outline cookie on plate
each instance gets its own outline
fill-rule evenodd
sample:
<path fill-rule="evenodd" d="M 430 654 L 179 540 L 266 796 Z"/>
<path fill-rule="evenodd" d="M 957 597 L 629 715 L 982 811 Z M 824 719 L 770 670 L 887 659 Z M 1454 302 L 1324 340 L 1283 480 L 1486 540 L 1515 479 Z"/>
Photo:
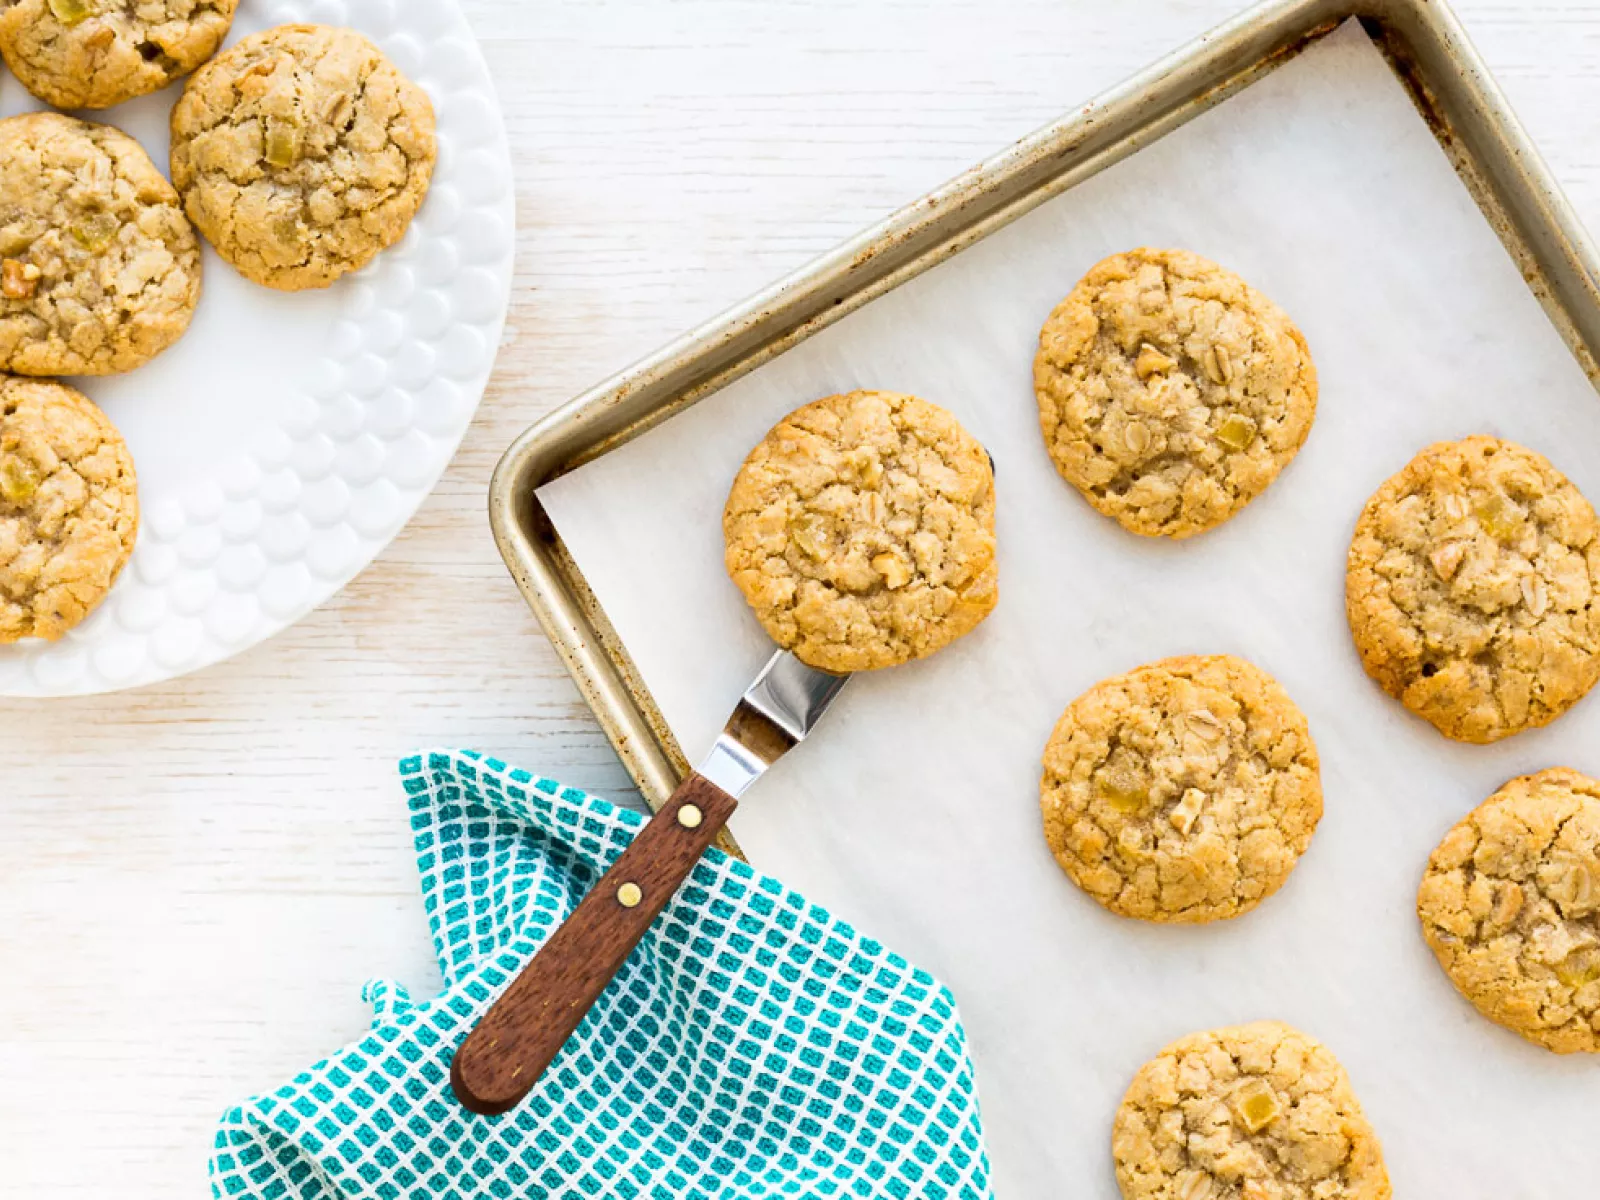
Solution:
<path fill-rule="evenodd" d="M 1093 267 L 1051 314 L 1042 330 L 1033 375 L 1043 437 L 1058 470 L 1094 507 L 1137 535 L 1185 538 L 1222 524 L 1258 496 L 1293 459 L 1308 435 L 1316 410 L 1318 378 L 1301 332 L 1276 305 L 1229 271 L 1191 252 L 1142 248 L 1108 258 Z"/>
<path fill-rule="evenodd" d="M 132 552 L 138 525 L 138 505 L 134 465 L 122 437 L 104 413 L 78 392 L 58 382 L 0 376 L 0 644 L 35 637 L 56 640 L 84 619 L 111 588 Z"/>
<path fill-rule="evenodd" d="M 136 141 L 114 129 L 53 113 L 36 113 L 0 120 L 0 370 L 29 375 L 102 375 L 136 368 L 168 347 L 186 331 L 200 294 L 201 266 L 198 242 L 172 188 Z"/>
<path fill-rule="evenodd" d="M 736 477 L 723 515 L 727 569 L 773 640 L 813 667 L 838 673 L 887 667 L 932 653 L 976 627 L 997 603 L 994 478 L 986 450 L 947 411 L 918 397 L 877 391 L 857 391 L 817 400 L 786 416 L 751 453 Z"/>
<path fill-rule="evenodd" d="M 193 70 L 216 52 L 230 27 L 239 0 L 10 0 L 0 5 L 0 53 L 22 84 L 45 102 L 64 108 L 104 108 L 156 91 Z"/>
<path fill-rule="evenodd" d="M 1342 1065 L 1324 1045 L 1284 1023 L 1264 1021 L 1192 1034 L 1171 1044 L 1138 1071 L 1115 1116 L 1112 1146 L 1118 1184 L 1125 1200 L 1387 1200 L 1393 1194 L 1377 1137 L 1363 1112 Z"/>
<path fill-rule="evenodd" d="M 1453 984 L 1485 1017 L 1554 1052 L 1600 1052 L 1600 782 L 1569 769 L 1559 768 L 1512 780 L 1455 826 L 1432 854 L 1418 893 L 1418 911 L 1425 937 Z"/>
<path fill-rule="evenodd" d="M 282 290 L 318 289 L 363 266 L 402 236 L 426 197 L 437 153 L 434 110 L 425 91 L 403 75 L 369 40 L 354 31 L 311 25 L 285 25 L 246 37 L 193 75 L 171 116 L 171 170 L 189 216 L 222 256 L 251 281 Z"/>
<path fill-rule="evenodd" d="M 1485 744 L 1552 721 L 1574 705 L 1600 680 L 1600 525 L 1588 500 L 1543 456 L 1510 442 L 1482 436 L 1430 446 L 1378 490 L 1359 519 L 1348 557 L 1346 611 L 1365 669 L 1389 694 L 1454 740 Z"/>
<path fill-rule="evenodd" d="M 1308 846 L 1322 813 L 1319 759 L 1303 714 L 1275 680 L 1245 660 L 1224 656 L 1170 658 L 1101 682 L 1073 702 L 1060 718 L 1044 752 L 1041 804 L 1045 837 L 1058 863 L 1076 884 L 1113 913 L 1152 921 L 1198 923 L 1239 916 L 1280 888 Z"/>

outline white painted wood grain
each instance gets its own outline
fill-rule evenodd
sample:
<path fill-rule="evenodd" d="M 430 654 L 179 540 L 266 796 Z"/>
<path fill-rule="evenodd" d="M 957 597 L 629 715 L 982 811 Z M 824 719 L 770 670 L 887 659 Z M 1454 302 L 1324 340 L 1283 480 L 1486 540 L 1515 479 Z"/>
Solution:
<path fill-rule="evenodd" d="M 436 984 L 392 760 L 423 744 L 473 744 L 603 794 L 622 795 L 627 781 L 499 563 L 484 516 L 486 482 L 501 449 L 527 424 L 576 392 L 1235 11 L 1235 0 L 577 0 L 465 0 L 500 86 L 518 164 L 520 240 L 512 319 L 486 404 L 445 480 L 399 540 L 341 596 L 286 634 L 234 661 L 178 682 L 120 696 L 36 705 L 0 700 L 0 1092 L 0 1196 L 143 1199 L 201 1195 L 212 1123 L 225 1104 L 275 1084 L 362 1030 L 361 981 L 385 973 L 424 993 Z M 1461 0 L 1465 23 L 1589 225 L 1600 225 L 1600 2 Z"/>

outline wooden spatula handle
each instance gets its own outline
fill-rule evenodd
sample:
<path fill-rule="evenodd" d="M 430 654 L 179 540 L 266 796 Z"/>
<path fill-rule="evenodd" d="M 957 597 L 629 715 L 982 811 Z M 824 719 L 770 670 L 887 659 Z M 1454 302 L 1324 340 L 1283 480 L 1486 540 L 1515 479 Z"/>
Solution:
<path fill-rule="evenodd" d="M 738 801 L 697 773 L 690 775 L 488 1011 L 457 1052 L 452 1063 L 451 1082 L 458 1099 L 471 1111 L 491 1116 L 509 1111 L 526 1096 L 731 816 Z"/>

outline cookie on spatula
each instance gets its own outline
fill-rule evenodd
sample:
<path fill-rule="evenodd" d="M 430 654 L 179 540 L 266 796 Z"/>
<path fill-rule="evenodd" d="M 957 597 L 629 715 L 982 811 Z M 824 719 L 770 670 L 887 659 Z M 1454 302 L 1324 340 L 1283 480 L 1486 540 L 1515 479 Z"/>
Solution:
<path fill-rule="evenodd" d="M 840 673 L 887 667 L 928 655 L 974 629 L 997 603 L 994 476 L 987 452 L 948 411 L 915 396 L 877 391 L 857 391 L 822 398 L 787 415 L 752 452 L 737 475 L 723 515 L 727 569 L 773 640 L 809 666 Z"/>

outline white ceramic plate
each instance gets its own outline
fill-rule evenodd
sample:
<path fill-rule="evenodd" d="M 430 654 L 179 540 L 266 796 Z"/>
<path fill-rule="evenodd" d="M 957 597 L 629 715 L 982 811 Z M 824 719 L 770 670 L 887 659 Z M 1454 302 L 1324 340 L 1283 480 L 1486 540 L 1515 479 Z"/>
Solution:
<path fill-rule="evenodd" d="M 514 243 L 514 193 L 508 144 L 492 80 L 466 19 L 454 0 L 256 0 L 242 5 L 231 38 L 294 20 L 348 26 L 366 34 L 431 95 L 438 116 L 439 158 L 429 196 L 405 238 L 365 268 L 323 291 L 282 294 L 250 284 L 206 248 L 202 301 L 186 337 L 152 363 L 125 376 L 74 381 L 113 418 L 131 445 L 140 481 L 142 527 L 132 560 L 101 608 L 62 641 L 0 647 L 0 695 L 28 696 L 91 694 L 170 679 L 227 658 L 277 633 L 337 592 L 392 540 L 438 480 L 468 427 L 488 379 L 508 306 Z M 181 85 L 96 115 L 136 137 L 166 171 L 167 118 Z M 39 107 L 9 75 L 0 84 L 0 111 L 7 115 Z"/>

